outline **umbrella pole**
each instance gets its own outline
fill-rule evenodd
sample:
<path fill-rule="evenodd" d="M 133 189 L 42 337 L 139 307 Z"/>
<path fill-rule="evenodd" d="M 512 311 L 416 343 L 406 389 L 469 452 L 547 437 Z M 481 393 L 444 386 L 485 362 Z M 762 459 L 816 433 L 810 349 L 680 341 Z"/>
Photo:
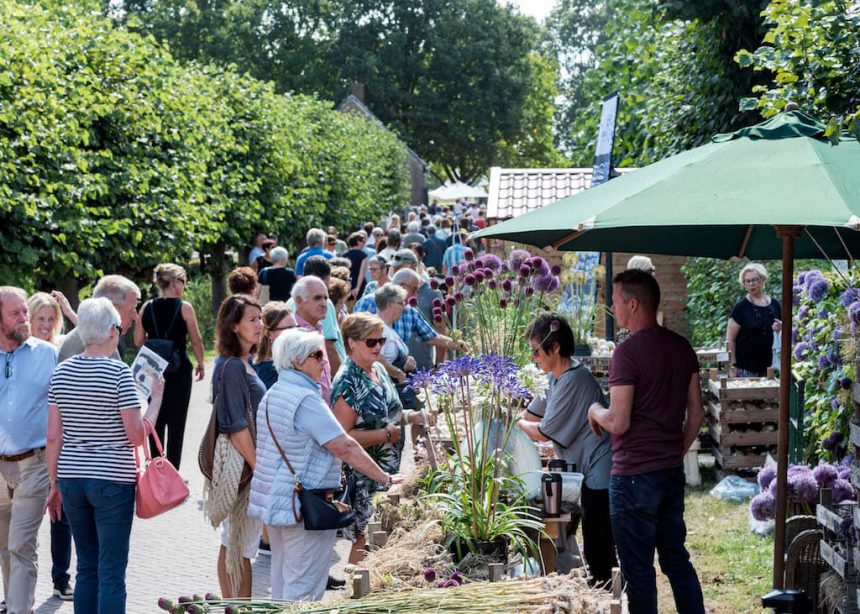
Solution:
<path fill-rule="evenodd" d="M 801 226 L 775 226 L 777 237 L 782 239 L 782 343 L 780 361 L 780 381 L 777 468 L 777 489 L 773 570 L 773 586 L 780 589 L 784 587 L 785 526 L 787 501 L 787 474 L 788 464 L 791 355 L 792 310 L 793 302 L 793 271 L 795 244 L 795 239 L 800 236 Z"/>

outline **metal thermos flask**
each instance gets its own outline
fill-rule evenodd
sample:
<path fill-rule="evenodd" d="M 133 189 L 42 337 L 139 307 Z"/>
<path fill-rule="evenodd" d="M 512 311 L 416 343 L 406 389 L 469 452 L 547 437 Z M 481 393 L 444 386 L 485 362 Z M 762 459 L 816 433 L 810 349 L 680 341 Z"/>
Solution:
<path fill-rule="evenodd" d="M 541 478 L 545 517 L 559 517 L 561 513 L 562 478 L 559 473 L 544 473 Z"/>

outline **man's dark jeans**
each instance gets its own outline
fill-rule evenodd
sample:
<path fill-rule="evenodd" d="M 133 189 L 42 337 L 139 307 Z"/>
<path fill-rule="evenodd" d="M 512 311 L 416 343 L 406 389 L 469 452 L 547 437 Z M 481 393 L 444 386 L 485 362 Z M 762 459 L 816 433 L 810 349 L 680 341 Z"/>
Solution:
<path fill-rule="evenodd" d="M 636 475 L 611 477 L 609 491 L 612 529 L 626 583 L 630 614 L 649 614 L 657 612 L 656 574 L 654 568 L 654 553 L 656 548 L 662 570 L 670 580 L 677 610 L 681 614 L 698 614 L 704 612 L 701 587 L 685 546 L 686 528 L 683 517 L 685 479 L 681 467 Z"/>

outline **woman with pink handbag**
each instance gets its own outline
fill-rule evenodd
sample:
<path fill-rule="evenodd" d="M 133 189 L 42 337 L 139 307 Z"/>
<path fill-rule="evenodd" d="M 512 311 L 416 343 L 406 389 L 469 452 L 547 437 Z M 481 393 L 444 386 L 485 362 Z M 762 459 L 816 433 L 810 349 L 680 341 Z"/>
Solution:
<path fill-rule="evenodd" d="M 134 509 L 137 474 L 134 449 L 143 444 L 158 416 L 163 392 L 163 378 L 153 382 L 151 400 L 145 415 L 141 415 L 141 406 L 130 369 L 124 363 L 111 359 L 122 331 L 120 315 L 107 298 L 82 300 L 78 315 L 78 330 L 85 345 L 84 352 L 61 363 L 54 372 L 49 389 L 49 417 L 46 455 L 50 480 L 50 489 L 46 507 L 53 520 L 64 510 L 70 523 L 78 557 L 74 604 L 76 613 L 121 614 L 126 611 L 126 592 L 125 579 Z"/>

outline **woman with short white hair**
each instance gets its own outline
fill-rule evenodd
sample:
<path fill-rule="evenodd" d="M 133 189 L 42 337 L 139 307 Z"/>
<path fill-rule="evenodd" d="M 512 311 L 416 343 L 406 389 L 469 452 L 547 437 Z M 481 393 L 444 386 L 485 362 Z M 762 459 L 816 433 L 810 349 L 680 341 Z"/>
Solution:
<path fill-rule="evenodd" d="M 731 366 L 730 373 L 732 377 L 764 377 L 773 360 L 773 348 L 774 332 L 781 332 L 781 308 L 778 302 L 763 291 L 768 274 L 764 266 L 758 263 L 749 263 L 742 268 L 738 277 L 739 282 L 746 291 L 746 296 L 735 304 L 728 320 L 726 340 Z"/>
<path fill-rule="evenodd" d="M 377 314 L 384 323 L 383 335 L 385 342 L 382 348 L 381 355 L 386 361 L 381 363 L 395 382 L 406 382 L 407 372 L 415 370 L 416 366 L 414 358 L 409 355 L 409 349 L 407 345 L 393 328 L 394 322 L 400 318 L 406 308 L 407 292 L 404 288 L 394 283 L 387 283 L 374 292 L 374 299 L 377 309 Z M 417 407 L 408 407 L 413 410 Z"/>
<path fill-rule="evenodd" d="M 286 248 L 278 246 L 271 251 L 272 266 L 264 268 L 258 275 L 258 279 L 261 285 L 268 287 L 268 300 L 273 301 L 286 301 L 290 298 L 290 294 L 293 286 L 296 282 L 296 276 L 295 271 L 287 266 L 289 254 Z"/>
<path fill-rule="evenodd" d="M 304 528 L 301 505 L 294 492 L 297 475 L 305 489 L 329 489 L 334 493 L 341 489 L 341 461 L 347 462 L 356 470 L 383 485 L 391 484 L 391 476 L 383 471 L 354 439 L 347 435 L 324 401 L 316 383 L 320 378 L 325 351 L 323 337 L 315 332 L 291 328 L 275 339 L 273 350 L 274 363 L 279 372 L 278 380 L 268 391 L 258 406 L 257 458 L 252 481 L 248 515 L 267 525 L 272 554 L 271 571 L 272 598 L 290 600 L 320 600 L 325 591 L 330 563 L 330 555 L 336 539 L 337 529 L 308 531 Z"/>
<path fill-rule="evenodd" d="M 143 444 L 158 417 L 163 391 L 163 379 L 153 382 L 150 403 L 145 415 L 141 415 L 140 403 L 130 369 L 122 362 L 111 359 L 122 331 L 120 314 L 109 299 L 101 297 L 83 300 L 79 306 L 77 328 L 85 347 L 84 352 L 61 363 L 54 372 L 49 389 L 49 414 L 46 456 L 50 481 L 47 509 L 53 520 L 65 511 L 70 523 L 78 558 L 74 603 L 76 612 L 125 613 L 126 597 L 125 579 L 134 509 L 136 481 L 135 447 Z"/>

